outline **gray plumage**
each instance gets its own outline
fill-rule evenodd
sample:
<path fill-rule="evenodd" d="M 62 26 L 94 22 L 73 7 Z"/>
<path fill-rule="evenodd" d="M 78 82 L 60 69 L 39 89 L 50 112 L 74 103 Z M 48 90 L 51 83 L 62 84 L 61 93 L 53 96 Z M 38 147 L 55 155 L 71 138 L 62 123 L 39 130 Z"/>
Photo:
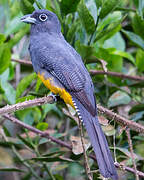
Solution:
<path fill-rule="evenodd" d="M 80 117 L 83 121 L 91 141 L 97 160 L 98 164 L 101 174 L 105 177 L 110 177 L 114 180 L 117 180 L 118 178 L 112 157 L 105 137 L 101 128 L 98 121 L 97 114 L 96 103 L 94 93 L 94 87 L 90 76 L 84 65 L 80 55 L 76 52 L 74 48 L 67 43 L 63 36 L 61 32 L 61 28 L 60 23 L 56 15 L 50 11 L 44 10 L 36 10 L 27 18 L 28 16 L 23 17 L 22 21 L 26 22 L 31 23 L 30 44 L 29 49 L 33 66 L 35 71 L 40 73 L 45 72 L 45 78 L 51 77 L 55 80 L 55 84 L 57 84 L 61 87 L 66 89 L 70 93 L 75 104 L 76 109 Z M 46 15 L 46 19 L 44 19 Z"/>

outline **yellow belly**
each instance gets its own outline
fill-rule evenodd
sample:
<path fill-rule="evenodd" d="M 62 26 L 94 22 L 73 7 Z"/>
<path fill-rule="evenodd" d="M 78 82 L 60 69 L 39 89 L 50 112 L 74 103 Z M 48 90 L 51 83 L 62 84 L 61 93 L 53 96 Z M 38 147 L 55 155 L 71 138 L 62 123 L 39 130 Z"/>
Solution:
<path fill-rule="evenodd" d="M 44 74 L 42 74 L 38 73 L 38 76 L 44 84 L 49 90 L 55 94 L 59 94 L 59 96 L 63 99 L 65 103 L 71 105 L 74 109 L 74 106 L 72 100 L 72 96 L 63 88 L 58 87 L 54 86 L 52 82 L 54 80 L 51 78 L 45 79 L 44 76 Z"/>

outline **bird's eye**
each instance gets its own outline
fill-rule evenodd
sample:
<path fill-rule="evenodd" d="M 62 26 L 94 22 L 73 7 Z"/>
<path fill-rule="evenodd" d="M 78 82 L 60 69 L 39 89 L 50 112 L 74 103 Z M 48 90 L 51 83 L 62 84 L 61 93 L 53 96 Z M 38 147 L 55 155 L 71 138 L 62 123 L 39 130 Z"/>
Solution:
<path fill-rule="evenodd" d="M 39 17 L 40 20 L 42 21 L 46 21 L 48 17 L 47 16 L 46 14 L 41 14 Z"/>

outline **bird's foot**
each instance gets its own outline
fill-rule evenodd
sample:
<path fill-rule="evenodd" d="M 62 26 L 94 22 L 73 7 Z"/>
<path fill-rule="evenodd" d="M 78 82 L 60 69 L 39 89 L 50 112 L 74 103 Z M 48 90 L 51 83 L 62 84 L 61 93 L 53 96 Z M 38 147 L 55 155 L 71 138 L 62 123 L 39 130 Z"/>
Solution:
<path fill-rule="evenodd" d="M 51 96 L 53 98 L 54 102 L 53 103 L 57 102 L 57 99 L 58 95 L 56 95 L 53 93 L 52 93 L 48 96 Z"/>

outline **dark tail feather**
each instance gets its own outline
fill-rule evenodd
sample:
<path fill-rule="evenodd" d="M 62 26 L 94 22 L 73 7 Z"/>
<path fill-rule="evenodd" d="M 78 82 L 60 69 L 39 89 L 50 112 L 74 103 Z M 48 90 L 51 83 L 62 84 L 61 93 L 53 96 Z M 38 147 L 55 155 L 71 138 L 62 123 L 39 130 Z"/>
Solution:
<path fill-rule="evenodd" d="M 79 116 L 81 116 L 84 124 L 86 128 L 87 132 L 89 136 L 94 150 L 99 168 L 101 174 L 106 178 L 112 178 L 113 180 L 117 180 L 118 178 L 118 177 L 112 156 L 108 146 L 108 144 L 105 136 L 98 121 L 97 115 L 94 117 L 88 112 L 78 100 L 74 99 L 73 100 L 75 101 L 77 108 L 78 111 L 79 109 Z"/>

